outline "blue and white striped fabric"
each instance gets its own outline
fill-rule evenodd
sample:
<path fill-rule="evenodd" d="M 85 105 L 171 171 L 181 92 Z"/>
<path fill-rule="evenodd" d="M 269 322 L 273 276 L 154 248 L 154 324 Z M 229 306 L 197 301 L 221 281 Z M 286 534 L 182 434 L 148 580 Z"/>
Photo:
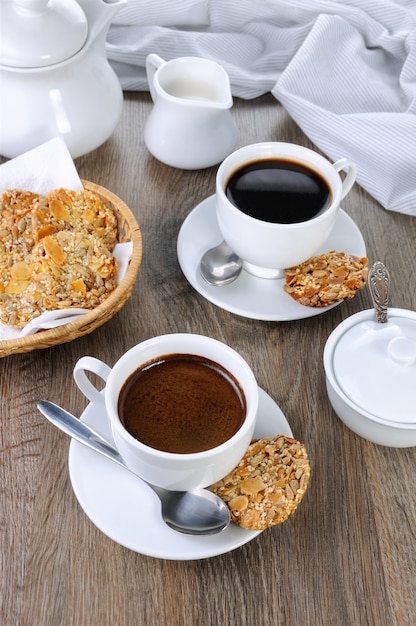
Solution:
<path fill-rule="evenodd" d="M 220 62 L 229 74 L 234 96 L 249 99 L 268 92 L 272 92 L 310 139 L 333 160 L 346 156 L 356 161 L 358 169 L 358 182 L 387 209 L 416 215 L 416 0 L 129 0 L 128 5 L 120 10 L 108 34 L 107 52 L 125 90 L 148 90 L 144 62 L 149 53 L 156 52 L 165 59 L 188 55 L 208 57 Z"/>

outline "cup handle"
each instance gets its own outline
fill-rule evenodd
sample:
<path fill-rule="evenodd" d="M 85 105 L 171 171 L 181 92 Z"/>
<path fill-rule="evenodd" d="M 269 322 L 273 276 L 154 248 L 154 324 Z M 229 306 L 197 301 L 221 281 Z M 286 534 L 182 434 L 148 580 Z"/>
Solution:
<path fill-rule="evenodd" d="M 333 166 L 338 173 L 342 170 L 347 170 L 347 174 L 342 183 L 342 189 L 341 200 L 345 197 L 352 187 L 356 179 L 357 168 L 354 162 L 346 158 L 342 158 L 335 162 Z"/>
<path fill-rule="evenodd" d="M 111 371 L 110 367 L 100 360 L 93 357 L 86 356 L 79 359 L 74 368 L 73 374 L 76 384 L 83 394 L 93 403 L 99 404 L 104 402 L 103 396 L 100 392 L 92 383 L 87 376 L 85 372 L 90 372 L 98 376 L 106 382 Z"/>
<path fill-rule="evenodd" d="M 152 53 L 147 56 L 146 61 L 146 71 L 149 89 L 153 102 L 156 102 L 156 92 L 154 86 L 154 78 L 156 71 L 166 63 L 158 54 Z"/>

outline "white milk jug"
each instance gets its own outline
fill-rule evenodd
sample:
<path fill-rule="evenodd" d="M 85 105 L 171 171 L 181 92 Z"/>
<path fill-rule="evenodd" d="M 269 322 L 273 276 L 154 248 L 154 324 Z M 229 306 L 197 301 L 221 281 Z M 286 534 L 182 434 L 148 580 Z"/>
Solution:
<path fill-rule="evenodd" d="M 229 79 L 225 70 L 214 61 L 197 57 L 182 57 L 166 62 L 157 54 L 149 54 L 146 61 L 146 68 L 149 87 L 154 105 L 145 127 L 144 138 L 148 150 L 160 161 L 174 167 L 194 170 L 209 167 L 219 163 L 235 149 L 238 134 L 236 125 L 230 110 L 233 104 Z"/>

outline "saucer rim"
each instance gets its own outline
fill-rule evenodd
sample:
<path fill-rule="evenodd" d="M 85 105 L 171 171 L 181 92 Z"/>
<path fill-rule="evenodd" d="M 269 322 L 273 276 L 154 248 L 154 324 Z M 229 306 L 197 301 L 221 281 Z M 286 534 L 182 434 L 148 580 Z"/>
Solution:
<path fill-rule="evenodd" d="M 145 544 L 126 536 L 111 522 L 113 511 L 102 512 L 102 502 L 91 502 L 91 497 L 85 495 L 86 474 L 90 471 L 97 473 L 99 469 L 94 469 L 94 465 L 109 472 L 109 476 L 123 476 L 127 484 L 129 480 L 134 481 L 134 475 L 75 440 L 71 440 L 68 458 L 68 467 L 71 485 L 75 496 L 82 510 L 92 523 L 106 536 L 120 545 L 142 555 L 168 560 L 196 560 L 209 558 L 230 552 L 251 541 L 264 531 L 247 531 L 233 524 L 219 535 L 200 537 L 179 534 L 172 530 L 165 528 L 160 517 L 160 523 L 165 531 L 172 533 L 172 549 L 168 552 L 157 547 L 157 529 L 154 538 L 153 545 Z M 293 437 L 291 428 L 285 416 L 276 401 L 259 386 L 259 408 L 254 435 L 258 438 L 282 434 Z M 111 442 L 110 425 L 105 421 L 105 428 L 99 428 L 95 422 L 103 417 L 104 403 L 102 406 L 90 403 L 81 415 L 80 420 L 91 425 Z M 131 482 L 132 489 L 144 497 L 144 501 L 157 506 L 157 496 L 143 484 Z M 276 421 L 277 433 L 270 424 L 270 420 Z M 150 510 L 148 525 L 152 524 L 152 514 Z M 131 493 L 127 495 L 128 487 L 126 487 L 126 497 L 131 497 Z M 175 548 L 175 538 L 178 545 L 183 547 Z M 91 490 L 91 475 L 89 481 Z M 106 488 L 112 490 L 109 484 Z M 106 513 L 108 519 L 103 519 Z"/>
<path fill-rule="evenodd" d="M 307 319 L 324 313 L 340 305 L 342 301 L 338 302 L 326 307 L 308 307 L 295 302 L 288 294 L 278 293 L 276 300 L 287 301 L 287 311 L 281 309 L 271 314 L 270 310 L 265 313 L 258 309 L 253 309 L 253 300 L 256 306 L 260 298 L 251 298 L 249 306 L 239 306 L 230 302 L 239 283 L 243 274 L 233 283 L 223 286 L 211 286 L 200 277 L 194 263 L 194 258 L 190 259 L 187 250 L 191 242 L 189 236 L 192 222 L 197 219 L 209 221 L 211 230 L 208 234 L 202 234 L 197 243 L 191 243 L 198 246 L 198 255 L 201 256 L 211 245 L 215 245 L 222 240 L 215 214 L 215 193 L 200 202 L 190 211 L 180 227 L 177 239 L 177 256 L 180 267 L 186 279 L 197 292 L 207 300 L 222 309 L 245 318 L 262 321 L 293 321 Z M 360 230 L 355 222 L 341 207 L 334 229 L 342 223 L 350 228 L 354 243 L 354 250 L 349 250 L 350 253 L 362 257 L 366 256 L 366 245 Z M 270 284 L 283 283 L 283 279 L 267 280 L 250 275 L 244 271 L 244 280 L 248 280 L 262 291 L 263 286 L 266 290 Z M 319 254 L 333 248 L 330 236 L 327 242 L 316 254 Z M 201 240 L 206 242 L 205 247 L 200 246 Z M 224 293 L 228 293 L 228 299 L 224 300 Z M 212 211 L 214 215 L 207 215 Z"/>

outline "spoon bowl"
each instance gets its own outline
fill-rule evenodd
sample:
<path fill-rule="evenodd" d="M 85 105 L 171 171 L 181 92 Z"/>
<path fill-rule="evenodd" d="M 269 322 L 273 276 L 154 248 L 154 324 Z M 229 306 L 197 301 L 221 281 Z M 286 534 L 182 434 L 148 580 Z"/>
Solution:
<path fill-rule="evenodd" d="M 221 532 L 227 528 L 230 522 L 230 515 L 228 507 L 223 500 L 207 489 L 196 489 L 187 492 L 167 490 L 149 483 L 138 477 L 136 477 L 150 487 L 159 496 L 161 503 L 161 512 L 164 522 L 175 531 L 191 535 L 211 535 Z M 137 476 L 125 463 L 117 450 L 92 428 L 65 410 L 50 401 L 40 401 L 37 406 L 39 410 L 50 422 L 81 443 L 105 456 Z"/>
<path fill-rule="evenodd" d="M 220 244 L 206 251 L 203 255 L 200 262 L 200 273 L 206 282 L 214 286 L 224 286 L 236 280 L 240 274 L 243 267 L 243 261 L 229 246 L 224 240 Z"/>

